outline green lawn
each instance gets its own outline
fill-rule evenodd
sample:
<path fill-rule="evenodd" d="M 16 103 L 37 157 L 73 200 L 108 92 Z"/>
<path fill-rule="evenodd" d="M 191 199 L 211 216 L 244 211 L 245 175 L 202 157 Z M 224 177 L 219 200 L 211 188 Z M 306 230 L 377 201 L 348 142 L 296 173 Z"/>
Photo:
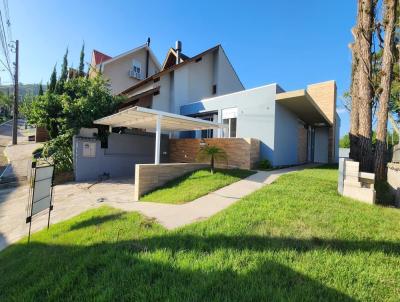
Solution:
<path fill-rule="evenodd" d="M 254 174 L 254 172 L 252 171 L 236 169 L 230 169 L 226 170 L 220 169 L 216 170 L 212 175 L 208 169 L 206 170 L 201 170 L 185 175 L 166 184 L 165 186 L 147 194 L 140 198 L 141 201 L 150 201 L 162 203 L 166 203 L 179 204 L 194 200 L 209 193 Z"/>
<path fill-rule="evenodd" d="M 0 252 L 0 301 L 254 301 L 400 301 L 400 210 L 373 206 L 338 196 L 336 192 L 337 171 L 329 168 L 318 168 L 282 176 L 277 182 L 250 195 L 212 218 L 172 231 L 167 231 L 155 222 L 136 213 L 126 213 L 106 207 L 87 212 L 69 221 L 51 226 L 50 230 L 34 234 L 30 246 L 23 241 Z"/>

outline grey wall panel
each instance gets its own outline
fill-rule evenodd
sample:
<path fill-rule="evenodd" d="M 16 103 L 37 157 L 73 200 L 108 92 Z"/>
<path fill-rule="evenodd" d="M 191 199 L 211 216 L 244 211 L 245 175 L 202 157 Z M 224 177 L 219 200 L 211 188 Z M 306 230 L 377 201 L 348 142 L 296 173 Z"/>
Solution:
<path fill-rule="evenodd" d="M 328 128 L 316 128 L 315 131 L 315 139 L 314 158 L 314 162 L 319 163 L 328 163 L 328 132 L 329 132 Z"/>
<path fill-rule="evenodd" d="M 108 137 L 108 149 L 102 149 L 100 142 L 94 139 L 74 137 L 74 169 L 75 179 L 78 181 L 91 180 L 95 180 L 105 173 L 109 174 L 111 178 L 120 177 L 134 177 L 134 166 L 138 163 L 154 163 L 154 154 L 155 138 L 151 136 L 147 136 L 111 133 Z M 86 142 L 96 143 L 96 151 L 94 157 L 83 157 L 83 144 Z M 162 156 L 161 161 L 166 162 L 168 158 L 168 137 L 163 134 L 161 142 L 161 152 Z"/>
<path fill-rule="evenodd" d="M 274 156 L 274 160 L 273 164 L 276 166 L 283 165 L 291 165 L 298 164 L 298 147 L 299 137 L 298 139 L 299 131 L 299 122 L 297 116 L 279 104 L 277 103 L 275 107 L 275 137 Z"/>

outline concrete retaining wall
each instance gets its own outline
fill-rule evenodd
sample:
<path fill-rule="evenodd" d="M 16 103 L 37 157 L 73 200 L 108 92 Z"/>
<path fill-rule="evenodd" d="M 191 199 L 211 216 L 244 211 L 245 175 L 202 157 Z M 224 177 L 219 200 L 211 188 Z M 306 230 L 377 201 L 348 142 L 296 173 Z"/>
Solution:
<path fill-rule="evenodd" d="M 393 191 L 396 197 L 395 199 L 397 208 L 398 207 L 400 207 L 400 164 L 390 163 L 388 165 L 387 180 Z"/>
<path fill-rule="evenodd" d="M 211 146 L 216 146 L 224 150 L 227 154 L 227 160 L 222 160 L 216 163 L 216 167 L 232 167 L 244 169 L 253 169 L 260 158 L 260 141 L 252 138 L 209 138 L 202 141 Z M 169 146 L 169 162 L 194 163 L 199 152 L 200 148 L 201 139 L 170 139 Z"/>
<path fill-rule="evenodd" d="M 187 173 L 207 167 L 208 165 L 204 164 L 194 163 L 169 163 L 167 164 L 136 164 L 135 169 L 135 187 L 134 196 L 135 200 L 137 200 L 146 193 L 155 189 L 165 184 L 169 181 L 174 179 Z"/>

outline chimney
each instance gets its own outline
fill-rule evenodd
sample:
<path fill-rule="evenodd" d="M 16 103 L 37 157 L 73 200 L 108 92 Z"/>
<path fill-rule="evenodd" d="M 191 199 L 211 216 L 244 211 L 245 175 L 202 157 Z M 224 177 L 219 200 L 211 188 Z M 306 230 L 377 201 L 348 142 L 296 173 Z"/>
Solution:
<path fill-rule="evenodd" d="M 181 60 L 180 61 L 180 56 L 182 49 L 182 42 L 178 40 L 176 42 L 175 49 L 177 54 L 176 63 L 177 64 L 179 64 Z"/>

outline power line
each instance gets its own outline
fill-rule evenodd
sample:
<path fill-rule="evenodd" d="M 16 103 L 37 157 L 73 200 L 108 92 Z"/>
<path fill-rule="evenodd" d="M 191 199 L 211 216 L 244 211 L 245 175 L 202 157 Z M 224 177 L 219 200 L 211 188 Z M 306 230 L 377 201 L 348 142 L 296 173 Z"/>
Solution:
<path fill-rule="evenodd" d="M 12 37 L 11 24 L 9 11 L 8 0 L 3 0 L 3 2 L 5 13 L 6 22 L 7 26 L 8 36 L 10 41 L 13 41 Z"/>

